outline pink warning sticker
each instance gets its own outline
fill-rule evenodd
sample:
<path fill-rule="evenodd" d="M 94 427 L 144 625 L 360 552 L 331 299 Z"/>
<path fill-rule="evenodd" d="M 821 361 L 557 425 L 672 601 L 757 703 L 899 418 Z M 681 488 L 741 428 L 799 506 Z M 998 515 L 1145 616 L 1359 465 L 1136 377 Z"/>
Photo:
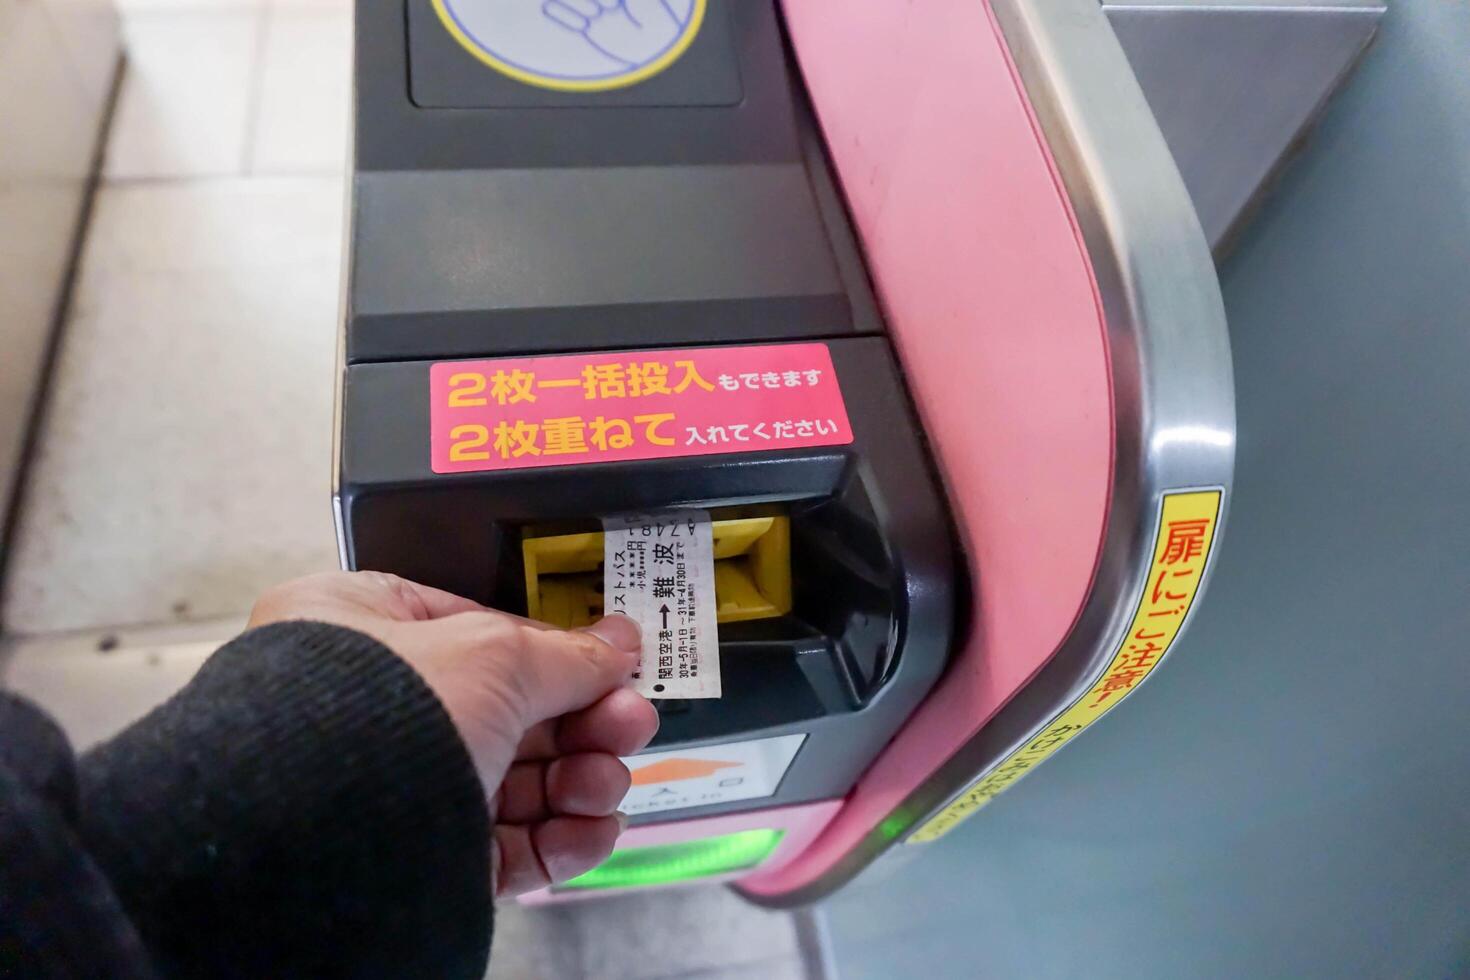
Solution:
<path fill-rule="evenodd" d="M 804 344 L 619 352 L 435 363 L 430 368 L 432 470 L 441 474 L 840 445 L 850 444 L 853 438 L 838 380 L 826 344 Z"/>

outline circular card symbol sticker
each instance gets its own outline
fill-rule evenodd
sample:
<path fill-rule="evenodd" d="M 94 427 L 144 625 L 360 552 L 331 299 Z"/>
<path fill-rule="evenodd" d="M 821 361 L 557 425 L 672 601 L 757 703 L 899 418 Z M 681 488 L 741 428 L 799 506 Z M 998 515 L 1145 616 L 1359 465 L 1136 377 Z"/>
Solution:
<path fill-rule="evenodd" d="M 680 57 L 696 37 L 705 16 L 707 0 L 433 0 L 433 4 L 447 30 L 472 54 L 491 67 L 523 83 L 552 90 L 582 92 L 608 90 L 628 86 L 658 74 Z"/>

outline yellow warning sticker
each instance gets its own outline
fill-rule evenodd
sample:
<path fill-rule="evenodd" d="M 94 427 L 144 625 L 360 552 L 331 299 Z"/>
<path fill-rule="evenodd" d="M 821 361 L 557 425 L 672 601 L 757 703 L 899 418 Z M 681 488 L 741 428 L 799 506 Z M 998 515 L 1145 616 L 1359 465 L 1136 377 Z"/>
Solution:
<path fill-rule="evenodd" d="M 1125 698 L 1158 665 L 1178 635 L 1196 597 L 1214 543 L 1223 494 L 1220 489 L 1167 492 L 1163 498 L 1156 530 L 1152 564 L 1127 634 L 1106 670 L 1086 693 L 1065 709 L 1035 737 L 1000 762 L 909 837 L 907 843 L 925 843 L 938 839 L 971 816 Z"/>

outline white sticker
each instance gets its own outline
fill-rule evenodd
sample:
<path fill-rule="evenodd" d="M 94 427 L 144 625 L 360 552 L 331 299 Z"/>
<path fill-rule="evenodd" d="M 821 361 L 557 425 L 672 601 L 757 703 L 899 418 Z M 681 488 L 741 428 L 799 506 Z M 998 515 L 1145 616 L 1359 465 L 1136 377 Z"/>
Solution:
<path fill-rule="evenodd" d="M 806 736 L 802 733 L 727 744 L 644 754 L 623 759 L 632 773 L 632 786 L 619 808 L 630 814 L 642 814 L 766 797 L 774 794 Z"/>
<path fill-rule="evenodd" d="M 604 610 L 626 615 L 638 622 L 643 634 L 642 664 L 635 677 L 635 688 L 646 697 L 680 699 L 719 698 L 721 689 L 714 583 L 712 530 L 708 513 L 702 511 L 683 511 L 605 519 Z"/>

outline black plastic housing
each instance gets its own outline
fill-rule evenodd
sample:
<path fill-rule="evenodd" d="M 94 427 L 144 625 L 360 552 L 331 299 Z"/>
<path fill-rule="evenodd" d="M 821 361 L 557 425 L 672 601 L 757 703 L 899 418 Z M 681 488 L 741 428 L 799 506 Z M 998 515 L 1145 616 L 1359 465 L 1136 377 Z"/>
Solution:
<path fill-rule="evenodd" d="M 490 70 L 470 62 L 410 68 L 411 59 L 469 57 L 430 35 L 429 0 L 359 0 L 352 193 L 336 503 L 346 566 L 389 571 L 519 613 L 526 612 L 521 540 L 527 529 L 594 529 L 602 516 L 650 509 L 774 505 L 790 516 L 794 606 L 789 616 L 721 625 L 722 699 L 662 703 L 658 749 L 803 733 L 807 738 L 774 796 L 636 817 L 646 823 L 842 797 L 927 693 L 946 663 L 954 614 L 954 550 L 943 498 L 801 89 L 792 72 L 771 0 L 709 0 L 718 30 L 684 58 L 719 57 L 717 97 L 661 105 L 660 88 L 562 100 L 488 86 L 485 106 L 450 83 L 465 72 Z M 640 350 L 817 340 L 828 344 L 855 440 L 840 447 L 442 475 L 430 471 L 430 365 L 438 360 L 616 349 Z M 610 254 L 599 214 L 618 216 L 627 247 Z M 561 220 L 565 196 L 591 186 L 579 223 Z M 454 109 L 415 104 L 410 79 L 441 93 Z M 515 261 L 525 255 L 555 256 L 556 263 Z"/>
<path fill-rule="evenodd" d="M 493 473 L 438 475 L 429 471 L 429 362 L 355 365 L 347 371 L 343 396 L 343 436 L 339 498 L 349 567 L 386 570 L 524 614 L 525 588 L 518 554 L 523 529 L 561 524 L 580 526 L 590 517 L 650 509 L 780 502 L 791 516 L 794 607 L 789 617 L 723 625 L 720 630 L 724 698 L 704 702 L 665 702 L 656 748 L 805 732 L 808 738 L 774 797 L 638 819 L 680 819 L 701 813 L 830 799 L 844 794 L 931 686 L 946 662 L 952 617 L 952 553 L 946 518 L 887 343 L 874 336 L 829 343 L 856 440 L 841 448 L 541 468 Z"/>

